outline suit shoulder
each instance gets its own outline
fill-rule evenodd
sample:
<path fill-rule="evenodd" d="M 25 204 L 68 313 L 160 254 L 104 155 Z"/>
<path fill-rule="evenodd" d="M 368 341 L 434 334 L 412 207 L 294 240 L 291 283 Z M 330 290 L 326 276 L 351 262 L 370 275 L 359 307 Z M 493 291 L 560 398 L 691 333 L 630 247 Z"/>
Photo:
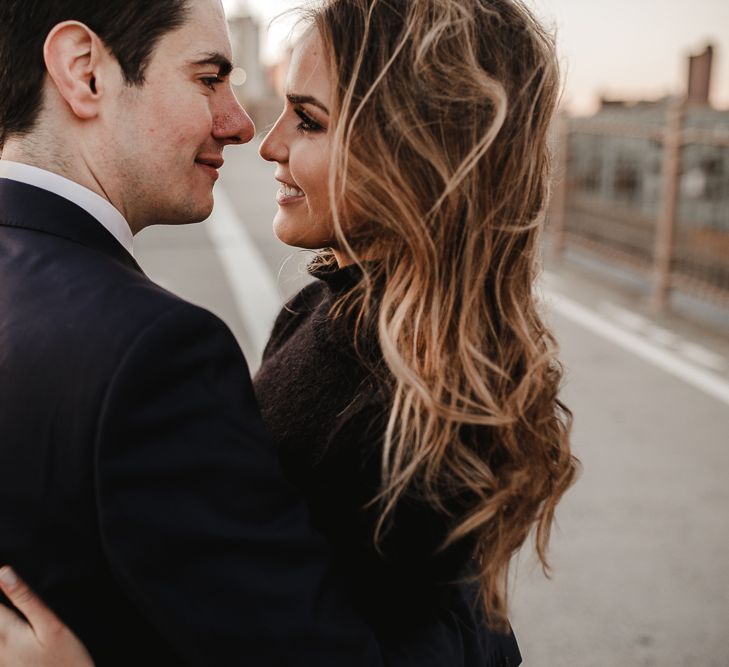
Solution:
<path fill-rule="evenodd" d="M 125 356 L 143 354 L 167 357 L 182 350 L 207 349 L 208 353 L 216 348 L 218 356 L 224 351 L 226 356 L 233 355 L 243 360 L 243 355 L 234 335 L 226 323 L 219 317 L 205 308 L 191 303 L 150 282 L 150 284 L 138 290 L 130 290 L 128 311 L 131 315 L 128 328 L 123 332 Z"/>
<path fill-rule="evenodd" d="M 145 275 L 120 264 L 103 268 L 94 284 L 83 286 L 76 302 L 85 311 L 78 320 L 97 330 L 100 326 L 110 332 L 110 337 L 114 338 L 114 332 L 121 334 L 124 338 L 137 337 L 141 332 L 158 328 L 177 330 L 177 336 L 183 336 L 190 327 L 226 331 L 233 337 L 225 323 L 217 316 L 205 308 L 190 302 L 153 281 Z"/>

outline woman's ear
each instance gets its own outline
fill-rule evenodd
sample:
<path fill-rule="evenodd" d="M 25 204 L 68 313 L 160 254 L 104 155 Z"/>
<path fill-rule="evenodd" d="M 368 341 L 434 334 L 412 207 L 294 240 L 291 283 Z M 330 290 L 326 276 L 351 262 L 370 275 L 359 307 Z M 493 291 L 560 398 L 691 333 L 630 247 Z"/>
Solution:
<path fill-rule="evenodd" d="M 98 78 L 100 61 L 109 56 L 101 41 L 95 33 L 84 24 L 76 21 L 66 21 L 56 25 L 47 36 L 44 46 L 44 58 L 47 70 L 60 95 L 66 102 L 74 115 L 83 120 L 94 118 L 98 115 L 102 83 Z"/>

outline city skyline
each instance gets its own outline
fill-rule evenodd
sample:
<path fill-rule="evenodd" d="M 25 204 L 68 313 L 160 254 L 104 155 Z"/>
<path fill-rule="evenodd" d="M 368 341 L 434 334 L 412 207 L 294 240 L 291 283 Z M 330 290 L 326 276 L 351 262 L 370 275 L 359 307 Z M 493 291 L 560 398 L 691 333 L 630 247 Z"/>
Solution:
<path fill-rule="evenodd" d="M 549 28 L 556 31 L 559 54 L 565 82 L 563 105 L 574 114 L 588 114 L 596 110 L 599 97 L 633 99 L 652 99 L 683 92 L 685 88 L 688 55 L 702 51 L 709 42 L 716 47 L 711 101 L 716 108 L 729 109 L 729 3 L 722 0 L 699 0 L 691 4 L 674 0 L 614 0 L 609 6 L 583 0 L 526 0 L 528 4 Z M 275 15 L 302 3 L 295 0 L 223 0 L 227 12 L 249 11 L 261 22 L 265 31 L 266 25 Z M 262 40 L 264 60 L 274 60 L 279 43 L 289 34 L 291 22 L 283 19 L 274 24 L 269 36 Z"/>

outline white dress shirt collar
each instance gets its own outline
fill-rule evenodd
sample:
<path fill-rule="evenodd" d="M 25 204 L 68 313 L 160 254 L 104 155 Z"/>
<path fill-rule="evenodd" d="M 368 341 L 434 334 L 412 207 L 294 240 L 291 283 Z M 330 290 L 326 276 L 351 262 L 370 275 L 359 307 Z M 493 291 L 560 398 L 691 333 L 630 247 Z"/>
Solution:
<path fill-rule="evenodd" d="M 8 160 L 0 159 L 0 178 L 6 178 L 44 189 L 68 200 L 85 210 L 113 235 L 129 254 L 133 256 L 133 236 L 130 228 L 125 218 L 110 202 L 86 187 L 57 174 L 32 166 Z"/>

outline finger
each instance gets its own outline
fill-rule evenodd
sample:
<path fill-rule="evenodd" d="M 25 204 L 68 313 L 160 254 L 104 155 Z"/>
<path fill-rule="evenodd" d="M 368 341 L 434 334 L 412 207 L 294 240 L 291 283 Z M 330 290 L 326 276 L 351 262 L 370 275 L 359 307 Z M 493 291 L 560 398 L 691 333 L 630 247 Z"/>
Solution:
<path fill-rule="evenodd" d="M 25 623 L 21 621 L 15 612 L 0 604 L 0 648 L 5 644 L 10 633 L 16 631 L 19 624 L 20 624 L 29 629 L 29 626 Z"/>
<path fill-rule="evenodd" d="M 50 634 L 57 633 L 62 624 L 56 616 L 40 599 L 18 576 L 10 567 L 0 567 L 0 589 L 17 609 L 21 611 L 28 621 L 33 631 L 41 641 Z"/>

